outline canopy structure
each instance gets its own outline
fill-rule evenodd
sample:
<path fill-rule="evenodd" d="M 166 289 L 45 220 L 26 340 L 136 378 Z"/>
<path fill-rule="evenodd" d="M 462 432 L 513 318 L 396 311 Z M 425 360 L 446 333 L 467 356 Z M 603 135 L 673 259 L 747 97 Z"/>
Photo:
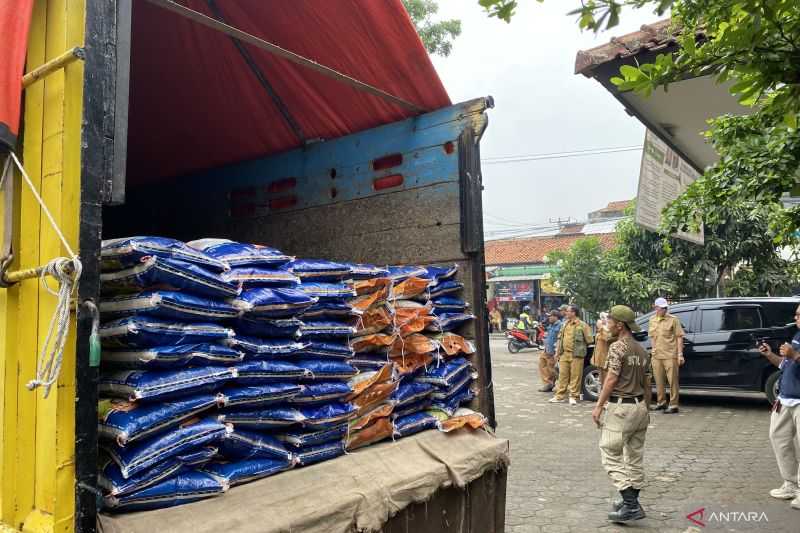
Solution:
<path fill-rule="evenodd" d="M 298 0 L 290 1 L 239 0 L 234 3 L 210 0 L 181 0 L 178 4 L 309 59 L 413 105 L 403 106 L 250 44 L 241 44 L 228 35 L 165 8 L 166 1 L 134 1 L 132 14 L 127 184 L 151 183 L 174 176 L 285 151 L 357 132 L 450 105 L 450 100 L 400 0 Z"/>

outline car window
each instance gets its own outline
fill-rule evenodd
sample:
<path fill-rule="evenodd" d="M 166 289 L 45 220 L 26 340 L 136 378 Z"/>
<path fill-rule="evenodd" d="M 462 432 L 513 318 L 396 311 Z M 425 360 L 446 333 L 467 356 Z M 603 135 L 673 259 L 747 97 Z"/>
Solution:
<path fill-rule="evenodd" d="M 792 302 L 780 303 L 776 302 L 762 303 L 762 310 L 764 313 L 766 322 L 765 327 L 781 327 L 794 322 L 794 314 L 798 304 Z"/>
<path fill-rule="evenodd" d="M 686 310 L 684 311 L 678 311 L 671 313 L 675 316 L 680 320 L 682 328 L 687 332 L 691 333 L 692 331 L 691 327 L 692 323 L 692 316 L 693 310 Z"/>
<path fill-rule="evenodd" d="M 702 310 L 701 331 L 706 332 L 743 330 L 761 328 L 762 324 L 758 308 L 752 307 L 733 307 L 722 309 L 706 309 Z"/>

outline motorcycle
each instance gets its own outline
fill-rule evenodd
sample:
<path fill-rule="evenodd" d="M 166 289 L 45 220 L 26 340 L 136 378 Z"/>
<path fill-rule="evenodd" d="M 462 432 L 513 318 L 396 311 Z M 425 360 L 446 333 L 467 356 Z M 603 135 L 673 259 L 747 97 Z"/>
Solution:
<path fill-rule="evenodd" d="M 530 348 L 543 350 L 544 344 L 544 328 L 537 323 L 533 325 L 535 334 L 532 339 L 526 331 L 516 328 L 512 329 L 507 332 L 508 346 L 508 351 L 513 354 L 519 353 L 522 350 Z"/>

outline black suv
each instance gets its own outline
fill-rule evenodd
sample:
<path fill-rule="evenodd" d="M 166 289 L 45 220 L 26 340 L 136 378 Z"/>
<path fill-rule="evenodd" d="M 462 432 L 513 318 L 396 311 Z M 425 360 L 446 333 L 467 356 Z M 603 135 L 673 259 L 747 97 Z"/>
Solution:
<path fill-rule="evenodd" d="M 685 363 L 680 370 L 680 389 L 756 391 L 764 392 L 770 402 L 775 400 L 780 373 L 770 362 L 757 351 L 756 342 L 764 339 L 776 353 L 780 344 L 790 341 L 797 329 L 792 318 L 800 301 L 800 297 L 733 298 L 707 299 L 678 303 L 671 306 L 668 312 L 679 318 L 685 331 L 684 344 Z M 599 390 L 599 369 L 587 364 L 583 379 L 584 398 L 596 400 Z M 635 320 L 643 330 L 634 336 L 650 351 L 650 343 L 647 334 L 649 320 L 653 316 L 652 312 Z"/>

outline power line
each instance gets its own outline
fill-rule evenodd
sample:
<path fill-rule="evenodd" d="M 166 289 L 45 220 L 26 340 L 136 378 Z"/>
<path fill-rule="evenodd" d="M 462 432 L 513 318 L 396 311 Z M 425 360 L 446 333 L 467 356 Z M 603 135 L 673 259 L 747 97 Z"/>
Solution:
<path fill-rule="evenodd" d="M 601 148 L 595 149 L 561 152 L 508 156 L 486 157 L 481 159 L 483 164 L 496 164 L 511 163 L 540 160 L 555 159 L 578 157 L 635 151 L 640 151 L 644 148 L 641 144 L 636 146 Z"/>

